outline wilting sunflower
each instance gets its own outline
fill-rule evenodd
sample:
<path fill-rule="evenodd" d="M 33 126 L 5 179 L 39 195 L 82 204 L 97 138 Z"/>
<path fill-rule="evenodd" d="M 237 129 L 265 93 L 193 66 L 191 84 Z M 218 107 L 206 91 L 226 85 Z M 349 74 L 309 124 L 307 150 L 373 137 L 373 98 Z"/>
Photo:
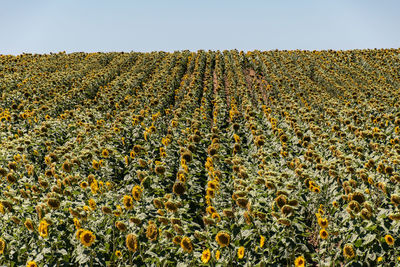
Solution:
<path fill-rule="evenodd" d="M 125 195 L 123 198 L 123 203 L 125 207 L 127 210 L 131 210 L 133 207 L 133 200 L 131 196 Z"/>
<path fill-rule="evenodd" d="M 355 254 L 353 246 L 350 244 L 346 244 L 343 249 L 343 254 L 347 259 L 351 259 L 355 257 Z"/>
<path fill-rule="evenodd" d="M 242 245 L 241 248 L 240 246 L 237 252 L 238 259 L 242 259 L 244 257 L 245 249 Z"/>
<path fill-rule="evenodd" d="M 222 247 L 225 247 L 229 245 L 230 241 L 230 236 L 227 232 L 223 231 L 220 231 L 216 236 L 216 240 L 218 244 Z"/>
<path fill-rule="evenodd" d="M 385 238 L 386 243 L 390 246 L 394 245 L 395 240 L 394 239 L 391 235 L 386 235 Z"/>
<path fill-rule="evenodd" d="M 137 201 L 139 201 L 141 197 L 142 191 L 141 187 L 138 185 L 137 185 L 132 188 L 132 192 L 133 198 Z"/>
<path fill-rule="evenodd" d="M 204 264 L 207 264 L 211 257 L 211 254 L 210 249 L 207 249 L 203 251 L 202 254 L 201 259 Z"/>
<path fill-rule="evenodd" d="M 133 234 L 128 234 L 126 237 L 126 245 L 129 251 L 135 252 L 138 248 L 138 243 L 137 236 Z"/>
<path fill-rule="evenodd" d="M 156 240 L 158 235 L 158 231 L 157 227 L 154 222 L 150 221 L 148 226 L 146 230 L 146 237 L 151 241 L 152 241 Z"/>
<path fill-rule="evenodd" d="M 83 245 L 88 247 L 91 246 L 94 242 L 96 237 L 95 236 L 92 232 L 88 230 L 84 230 L 80 235 L 80 240 Z"/>
<path fill-rule="evenodd" d="M 122 231 L 122 232 L 127 230 L 127 226 L 125 225 L 126 224 L 120 221 L 118 221 L 115 223 L 115 227 L 116 226 L 118 230 Z"/>
<path fill-rule="evenodd" d="M 29 261 L 26 266 L 29 267 L 37 267 L 37 265 L 35 261 Z"/>
<path fill-rule="evenodd" d="M 296 258 L 295 262 L 295 266 L 298 267 L 304 267 L 305 265 L 305 258 L 302 256 L 300 256 Z"/>
<path fill-rule="evenodd" d="M 320 230 L 319 234 L 322 240 L 323 239 L 327 239 L 329 235 L 327 231 L 326 231 L 324 228 Z"/>
<path fill-rule="evenodd" d="M 30 219 L 26 219 L 25 223 L 24 224 L 27 229 L 31 231 L 35 230 L 34 229 L 34 226 L 32 220 Z"/>
<path fill-rule="evenodd" d="M 3 254 L 4 253 L 5 245 L 6 245 L 5 241 L 1 238 L 0 239 L 0 254 Z"/>
<path fill-rule="evenodd" d="M 193 250 L 193 245 L 190 238 L 185 236 L 185 237 L 182 238 L 180 245 L 183 250 L 188 253 L 191 253 Z"/>

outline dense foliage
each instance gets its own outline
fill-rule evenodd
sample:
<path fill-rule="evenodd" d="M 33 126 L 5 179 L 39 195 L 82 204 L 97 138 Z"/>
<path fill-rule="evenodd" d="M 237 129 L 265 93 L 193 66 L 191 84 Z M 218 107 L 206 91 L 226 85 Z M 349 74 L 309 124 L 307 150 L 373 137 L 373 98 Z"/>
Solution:
<path fill-rule="evenodd" d="M 39 55 L 25 54 L 17 56 L 1 55 L 0 62 L 0 212 L 0 264 L 18 266 L 111 265 L 211 266 L 320 265 L 379 265 L 392 266 L 400 263 L 400 209 L 400 103 L 400 49 L 324 51 L 222 51 L 127 53 L 83 53 Z"/>

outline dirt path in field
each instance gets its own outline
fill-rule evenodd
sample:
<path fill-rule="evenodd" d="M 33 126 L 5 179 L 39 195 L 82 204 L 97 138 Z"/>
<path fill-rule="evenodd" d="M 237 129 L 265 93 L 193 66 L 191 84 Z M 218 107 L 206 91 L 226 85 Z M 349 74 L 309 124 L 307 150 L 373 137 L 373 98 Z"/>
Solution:
<path fill-rule="evenodd" d="M 263 100 L 265 104 L 269 102 L 267 91 L 267 89 L 266 89 L 268 84 L 265 82 L 263 82 L 263 77 L 262 75 L 258 76 L 255 71 L 256 70 L 248 68 L 250 69 L 244 69 L 245 78 L 246 80 L 247 86 L 250 92 L 252 92 L 252 85 L 254 84 L 258 84 L 260 88 L 258 93 L 261 93 Z"/>

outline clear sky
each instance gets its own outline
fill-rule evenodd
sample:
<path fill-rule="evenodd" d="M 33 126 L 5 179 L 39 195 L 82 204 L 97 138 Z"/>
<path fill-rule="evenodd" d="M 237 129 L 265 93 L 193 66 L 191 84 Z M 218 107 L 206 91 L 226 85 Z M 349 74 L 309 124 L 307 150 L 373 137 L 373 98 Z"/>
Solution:
<path fill-rule="evenodd" d="M 43 53 L 66 51 L 67 53 L 81 51 L 87 52 L 132 51 L 171 51 L 188 49 L 194 51 L 199 49 L 210 50 L 236 49 L 240 50 L 303 49 L 313 50 L 332 49 L 380 48 L 400 48 L 400 1 L 371 0 L 333 0 L 329 1 L 319 0 L 279 0 L 273 1 L 263 0 L 200 0 L 196 1 L 186 0 L 143 0 L 139 1 L 105 0 L 14 0 L 10 1 L 0 0 L 0 54 Z"/>

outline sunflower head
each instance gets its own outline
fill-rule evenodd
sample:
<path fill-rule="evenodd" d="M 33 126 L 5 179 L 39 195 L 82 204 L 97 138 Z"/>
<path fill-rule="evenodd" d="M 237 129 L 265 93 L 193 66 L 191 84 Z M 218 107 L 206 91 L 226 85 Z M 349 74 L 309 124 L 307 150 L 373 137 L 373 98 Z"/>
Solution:
<path fill-rule="evenodd" d="M 202 253 L 201 259 L 204 264 L 207 264 L 211 257 L 211 254 L 210 249 L 205 249 Z"/>
<path fill-rule="evenodd" d="M 385 238 L 386 243 L 390 246 L 391 246 L 393 245 L 395 241 L 393 237 L 390 235 L 386 235 Z"/>
<path fill-rule="evenodd" d="M 138 243 L 137 236 L 133 234 L 128 234 L 126 237 L 126 245 L 129 251 L 135 252 L 136 251 L 138 247 Z"/>
<path fill-rule="evenodd" d="M 324 229 L 321 229 L 319 234 L 322 240 L 323 239 L 327 239 L 329 235 L 327 231 L 323 228 Z"/>
<path fill-rule="evenodd" d="M 186 237 L 183 237 L 180 243 L 181 248 L 185 251 L 185 252 L 190 253 L 193 251 L 193 245 L 190 238 L 185 236 Z"/>
<path fill-rule="evenodd" d="M 96 237 L 95 236 L 92 232 L 88 230 L 84 230 L 80 235 L 80 240 L 83 245 L 87 247 L 90 247 L 94 242 Z"/>
<path fill-rule="evenodd" d="M 302 256 L 300 256 L 296 258 L 295 262 L 295 266 L 298 267 L 304 267 L 305 265 L 305 258 Z"/>
<path fill-rule="evenodd" d="M 320 227 L 324 229 L 328 227 L 328 220 L 325 218 L 319 217 L 318 219 L 318 223 L 320 226 Z"/>
<path fill-rule="evenodd" d="M 37 263 L 36 265 L 35 261 L 30 261 L 27 263 L 27 267 L 37 267 Z"/>
<path fill-rule="evenodd" d="M 355 254 L 353 246 L 350 244 L 346 244 L 343 249 L 343 254 L 346 259 L 351 259 L 355 257 Z"/>
<path fill-rule="evenodd" d="M 133 207 L 133 200 L 131 196 L 125 195 L 123 198 L 123 203 L 125 207 L 127 210 L 131 210 Z"/>
<path fill-rule="evenodd" d="M 216 236 L 216 240 L 218 244 L 222 247 L 225 247 L 229 245 L 230 241 L 230 236 L 227 232 L 223 231 L 220 231 Z"/>
<path fill-rule="evenodd" d="M 122 252 L 119 250 L 118 249 L 115 253 L 115 255 L 117 258 L 121 258 L 122 256 Z"/>
<path fill-rule="evenodd" d="M 0 254 L 3 254 L 4 252 L 4 250 L 6 245 L 5 241 L 1 238 L 0 239 Z"/>
<path fill-rule="evenodd" d="M 241 248 L 240 246 L 237 252 L 238 259 L 242 259 L 244 257 L 245 249 L 242 245 Z"/>

